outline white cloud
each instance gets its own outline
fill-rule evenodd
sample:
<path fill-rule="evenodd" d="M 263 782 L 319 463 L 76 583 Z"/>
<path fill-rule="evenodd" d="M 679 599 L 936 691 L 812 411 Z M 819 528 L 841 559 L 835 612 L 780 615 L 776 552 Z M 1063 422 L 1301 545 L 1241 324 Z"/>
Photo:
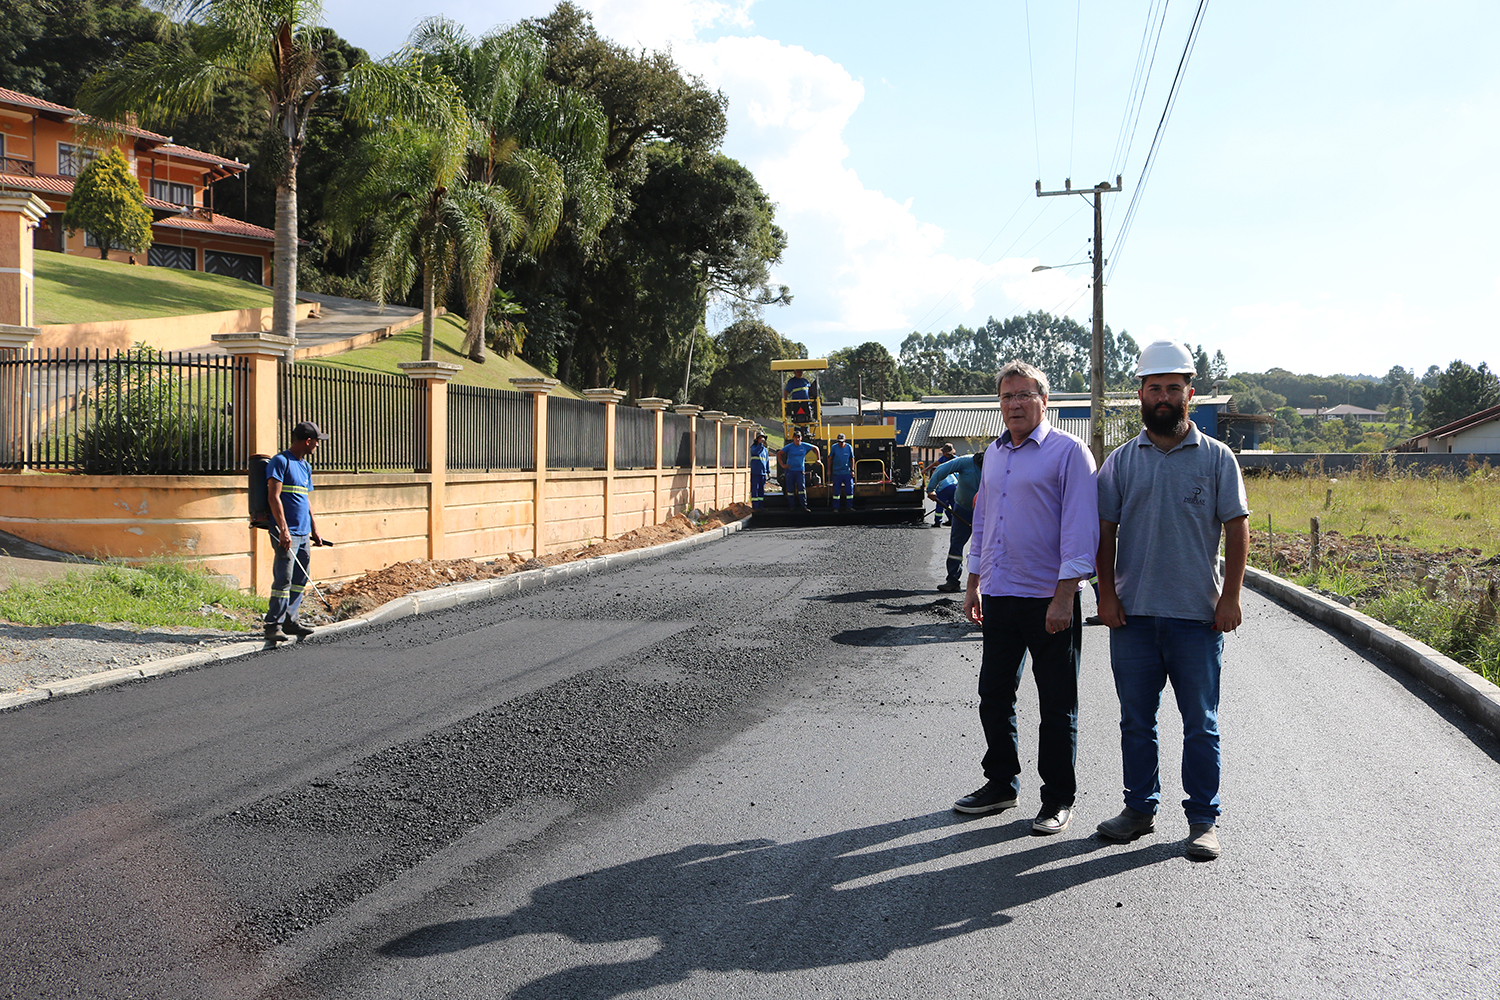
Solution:
<path fill-rule="evenodd" d="M 655 49 L 665 49 L 693 43 L 702 31 L 723 26 L 747 29 L 752 25 L 748 12 L 755 0 L 595 0 L 588 5 L 594 14 L 594 24 L 602 35 L 625 45 Z"/>

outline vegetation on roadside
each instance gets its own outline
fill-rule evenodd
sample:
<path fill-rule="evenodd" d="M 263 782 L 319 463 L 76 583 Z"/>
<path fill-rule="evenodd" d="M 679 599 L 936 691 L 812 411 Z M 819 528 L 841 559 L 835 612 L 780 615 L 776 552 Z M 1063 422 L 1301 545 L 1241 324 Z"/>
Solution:
<path fill-rule="evenodd" d="M 1500 472 L 1483 463 L 1458 474 L 1442 471 L 1425 475 L 1374 462 L 1350 475 L 1328 476 L 1315 466 L 1297 474 L 1249 477 L 1246 484 L 1252 510 L 1252 564 L 1334 597 L 1438 650 L 1500 685 L 1500 629 L 1495 608 L 1500 583 Z M 1319 553 L 1313 557 L 1310 521 L 1319 518 Z"/>
<path fill-rule="evenodd" d="M 24 626 L 48 626 L 75 623 L 130 623 L 137 626 L 180 626 L 245 631 L 255 626 L 264 609 L 262 600 L 240 592 L 204 572 L 182 564 L 156 563 L 135 567 L 113 564 L 69 573 L 61 580 L 39 583 L 17 583 L 0 592 L 0 619 Z"/>

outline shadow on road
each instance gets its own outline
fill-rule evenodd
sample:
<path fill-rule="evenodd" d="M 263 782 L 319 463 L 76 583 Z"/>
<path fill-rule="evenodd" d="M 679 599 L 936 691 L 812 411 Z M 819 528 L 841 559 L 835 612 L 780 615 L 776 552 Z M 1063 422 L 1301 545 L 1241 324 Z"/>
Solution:
<path fill-rule="evenodd" d="M 981 638 L 978 629 L 960 621 L 948 622 L 934 622 L 902 627 L 892 626 L 877 626 L 840 632 L 830 636 L 831 641 L 842 645 L 872 647 L 887 647 L 921 645 L 936 642 L 956 642 L 973 638 L 976 642 Z"/>
<path fill-rule="evenodd" d="M 1000 824 L 965 821 L 946 811 L 785 844 L 761 840 L 717 845 L 695 845 L 559 881 L 534 890 L 530 904 L 508 914 L 428 925 L 379 948 L 385 957 L 414 959 L 458 952 L 525 935 L 562 935 L 583 945 L 655 939 L 657 950 L 648 957 L 628 961 L 574 965 L 525 984 L 510 995 L 521 998 L 562 997 L 597 1000 L 683 981 L 699 970 L 774 973 L 883 959 L 895 952 L 1010 923 L 1010 911 L 1082 884 L 1181 856 L 1175 844 L 1120 849 L 1082 838 L 1032 839 L 1029 819 Z M 1009 841 L 1013 845 L 998 856 L 992 848 Z"/>

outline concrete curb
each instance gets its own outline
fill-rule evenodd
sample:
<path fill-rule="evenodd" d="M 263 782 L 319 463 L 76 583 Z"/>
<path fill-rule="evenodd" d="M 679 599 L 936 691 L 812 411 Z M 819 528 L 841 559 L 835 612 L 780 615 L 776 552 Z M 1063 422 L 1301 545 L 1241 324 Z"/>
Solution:
<path fill-rule="evenodd" d="M 1284 579 L 1256 568 L 1247 568 L 1244 582 L 1255 590 L 1288 606 L 1294 611 L 1345 633 L 1361 645 L 1393 662 L 1428 687 L 1453 702 L 1469 717 L 1500 737 L 1500 688 L 1461 664 L 1394 628 Z"/>
<path fill-rule="evenodd" d="M 747 518 L 688 537 L 661 544 L 512 574 L 489 580 L 474 581 L 409 594 L 391 601 L 364 615 L 317 628 L 316 635 L 306 640 L 292 639 L 278 645 L 287 647 L 301 641 L 317 641 L 384 622 L 441 611 L 494 598 L 513 596 L 579 576 L 589 576 L 722 539 L 742 529 Z M 242 641 L 203 651 L 106 671 L 0 694 L 0 712 L 60 697 L 231 660 L 268 650 L 265 641 Z"/>

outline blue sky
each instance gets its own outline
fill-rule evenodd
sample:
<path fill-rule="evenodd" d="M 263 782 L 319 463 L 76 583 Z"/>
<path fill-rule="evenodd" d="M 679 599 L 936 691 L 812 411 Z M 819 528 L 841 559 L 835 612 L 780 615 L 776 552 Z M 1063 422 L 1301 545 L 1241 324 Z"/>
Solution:
<path fill-rule="evenodd" d="M 1087 257 L 1092 217 L 1084 198 L 1035 198 L 1033 188 L 1085 187 L 1122 173 L 1125 191 L 1105 196 L 1106 320 L 1142 342 L 1166 335 L 1225 352 L 1232 370 L 1383 374 L 1389 368 L 1499 361 L 1500 257 L 1490 233 L 1498 213 L 1482 179 L 1500 159 L 1500 5 L 1488 0 L 1368 3 L 1212 0 L 1126 240 L 1119 234 L 1197 7 L 1196 0 L 1168 2 L 1128 158 L 1121 137 L 1144 31 L 1163 0 L 1000 0 L 914 5 L 876 0 L 588 0 L 600 32 L 625 44 L 671 49 L 681 66 L 724 92 L 731 104 L 725 151 L 749 165 L 774 201 L 791 243 L 776 278 L 792 287 L 794 303 L 768 312 L 767 321 L 817 355 L 874 338 L 893 349 L 912 331 L 936 332 L 1039 309 L 1090 322 L 1089 267 L 1031 273 L 1036 264 L 1064 264 Z M 396 48 L 420 16 L 443 13 L 477 32 L 551 10 L 551 1 L 325 0 L 326 23 L 377 57 Z"/>

